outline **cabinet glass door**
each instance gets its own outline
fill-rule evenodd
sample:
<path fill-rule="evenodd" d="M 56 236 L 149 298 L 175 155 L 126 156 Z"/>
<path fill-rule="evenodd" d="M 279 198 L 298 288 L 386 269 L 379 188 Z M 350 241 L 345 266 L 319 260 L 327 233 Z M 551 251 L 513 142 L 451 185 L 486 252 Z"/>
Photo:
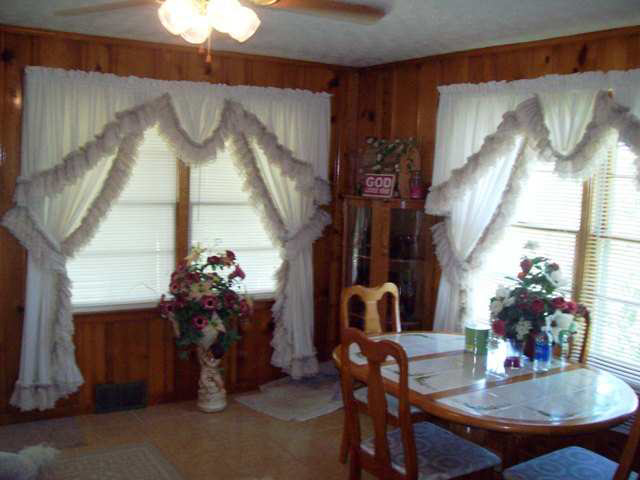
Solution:
<path fill-rule="evenodd" d="M 425 288 L 426 250 L 425 241 L 426 227 L 425 216 L 421 210 L 405 209 L 391 209 L 391 223 L 389 231 L 389 281 L 395 283 L 400 291 L 400 317 L 403 330 L 418 330 L 422 328 L 426 312 L 424 298 Z"/>
<path fill-rule="evenodd" d="M 357 284 L 364 285 L 368 285 L 371 263 L 371 233 L 372 211 L 370 207 L 363 206 L 349 205 L 347 215 L 347 237 L 348 241 L 346 255 L 347 255 L 346 276 L 346 286 Z"/>

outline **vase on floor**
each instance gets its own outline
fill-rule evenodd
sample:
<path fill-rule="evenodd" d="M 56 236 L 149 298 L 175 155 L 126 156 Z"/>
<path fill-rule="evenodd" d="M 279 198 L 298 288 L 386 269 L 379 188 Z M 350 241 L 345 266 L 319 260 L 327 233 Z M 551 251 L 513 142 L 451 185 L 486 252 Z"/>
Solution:
<path fill-rule="evenodd" d="M 198 396 L 197 405 L 200 410 L 207 413 L 219 412 L 225 408 L 227 404 L 226 399 L 226 391 L 224 385 L 224 381 L 220 372 L 220 367 L 221 359 L 215 358 L 210 347 L 206 348 L 202 345 L 197 345 L 196 350 L 200 366 L 200 372 L 198 388 Z"/>

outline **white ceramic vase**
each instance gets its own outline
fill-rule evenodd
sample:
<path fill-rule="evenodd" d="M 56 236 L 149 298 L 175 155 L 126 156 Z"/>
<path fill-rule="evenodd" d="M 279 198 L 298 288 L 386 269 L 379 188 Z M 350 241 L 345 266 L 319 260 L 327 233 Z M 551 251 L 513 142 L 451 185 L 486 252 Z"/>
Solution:
<path fill-rule="evenodd" d="M 201 369 L 200 371 L 197 406 L 200 410 L 207 413 L 217 412 L 223 410 L 226 406 L 226 391 L 224 387 L 224 382 L 219 367 L 222 359 L 216 359 L 211 352 L 211 347 L 217 338 L 220 331 L 211 325 L 209 325 L 202 330 L 203 335 L 196 348 L 197 354 Z"/>

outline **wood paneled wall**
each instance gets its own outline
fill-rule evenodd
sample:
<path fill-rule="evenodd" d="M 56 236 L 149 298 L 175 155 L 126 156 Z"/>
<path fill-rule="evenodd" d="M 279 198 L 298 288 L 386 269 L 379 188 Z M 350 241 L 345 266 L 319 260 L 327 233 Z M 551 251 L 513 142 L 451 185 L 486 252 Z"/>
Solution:
<path fill-rule="evenodd" d="M 567 74 L 598 70 L 623 70 L 640 67 L 640 27 L 626 28 L 521 44 L 488 48 L 425 58 L 362 69 L 359 73 L 359 89 L 357 109 L 357 128 L 355 144 L 361 146 L 367 136 L 390 138 L 407 137 L 416 137 L 421 151 L 423 176 L 426 183 L 431 183 L 438 98 L 437 87 L 441 85 L 464 83 L 479 83 L 493 81 L 507 81 L 538 77 L 550 74 Z M 439 274 L 434 252 L 432 247 L 430 257 L 433 269 L 427 276 L 433 287 L 430 299 L 433 319 Z M 352 192 L 355 167 L 352 162 L 346 169 L 351 172 L 347 189 Z M 431 224 L 438 220 L 430 217 Z"/>
<path fill-rule="evenodd" d="M 354 132 L 355 118 L 348 119 L 357 86 L 357 72 L 348 69 L 322 64 L 216 52 L 210 65 L 193 48 L 0 26 L 0 148 L 0 215 L 10 207 L 16 179 L 20 170 L 22 79 L 25 65 L 34 65 L 110 73 L 170 80 L 185 80 L 326 91 L 332 94 L 331 182 L 339 184 L 340 153 L 352 140 L 346 132 Z M 0 228 L 0 423 L 93 411 L 93 386 L 98 383 L 147 380 L 152 403 L 196 396 L 197 365 L 176 358 L 170 331 L 165 323 L 151 310 L 76 315 L 76 339 L 78 363 L 86 381 L 79 393 L 62 402 L 52 412 L 21 414 L 8 403 L 18 372 L 25 292 L 26 252 L 5 229 Z M 257 302 L 253 325 L 246 331 L 238 348 L 238 360 L 233 382 L 235 389 L 249 389 L 274 378 L 279 372 L 270 366 L 271 302 Z M 317 326 L 317 347 L 321 354 L 327 354 L 331 341 L 326 329 L 338 286 L 331 278 L 338 278 L 339 260 L 332 252 L 339 252 L 339 229 L 330 227 L 314 247 L 316 318 L 320 319 Z M 328 209 L 333 212 L 336 207 L 335 201 Z"/>

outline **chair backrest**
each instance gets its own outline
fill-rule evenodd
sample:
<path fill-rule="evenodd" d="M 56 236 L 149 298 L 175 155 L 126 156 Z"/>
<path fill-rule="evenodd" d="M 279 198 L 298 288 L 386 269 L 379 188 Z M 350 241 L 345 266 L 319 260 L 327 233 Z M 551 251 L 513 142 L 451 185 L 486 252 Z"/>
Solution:
<path fill-rule="evenodd" d="M 361 439 L 358 406 L 353 393 L 354 380 L 351 368 L 365 368 L 349 363 L 349 351 L 352 344 L 356 344 L 367 360 L 368 413 L 372 419 L 374 427 L 374 454 L 369 463 L 373 463 L 380 478 L 391 478 L 392 474 L 391 460 L 387 434 L 387 417 L 388 413 L 383 380 L 381 373 L 381 364 L 391 357 L 397 364 L 399 371 L 399 387 L 397 393 L 399 403 L 398 418 L 401 431 L 405 462 L 406 478 L 417 479 L 417 461 L 415 441 L 410 414 L 410 407 L 408 399 L 408 362 L 406 353 L 399 344 L 386 340 L 375 342 L 359 330 L 354 328 L 347 328 L 343 331 L 341 353 L 341 376 L 347 428 L 349 432 L 351 461 L 359 466 L 365 453 L 360 450 Z"/>
<path fill-rule="evenodd" d="M 635 416 L 635 420 L 631 428 L 630 433 L 621 457 L 619 465 L 615 473 L 613 480 L 627 480 L 631 471 L 636 455 L 638 452 L 638 448 L 640 441 L 640 409 L 637 409 Z"/>
<path fill-rule="evenodd" d="M 382 333 L 384 330 L 380 317 L 378 309 L 378 302 L 383 298 L 385 294 L 390 294 L 393 300 L 392 311 L 392 328 L 395 333 L 401 330 L 400 324 L 399 305 L 399 292 L 397 286 L 389 281 L 376 287 L 366 287 L 359 285 L 348 287 L 343 290 L 341 298 L 341 331 L 349 327 L 349 302 L 352 297 L 356 296 L 360 298 L 365 306 L 363 331 L 368 334 L 375 333 Z"/>
<path fill-rule="evenodd" d="M 591 323 L 589 313 L 583 317 L 576 317 L 576 322 L 578 325 L 578 329 L 569 339 L 569 358 L 572 359 L 577 360 L 581 363 L 585 363 L 587 359 L 590 328 Z"/>

